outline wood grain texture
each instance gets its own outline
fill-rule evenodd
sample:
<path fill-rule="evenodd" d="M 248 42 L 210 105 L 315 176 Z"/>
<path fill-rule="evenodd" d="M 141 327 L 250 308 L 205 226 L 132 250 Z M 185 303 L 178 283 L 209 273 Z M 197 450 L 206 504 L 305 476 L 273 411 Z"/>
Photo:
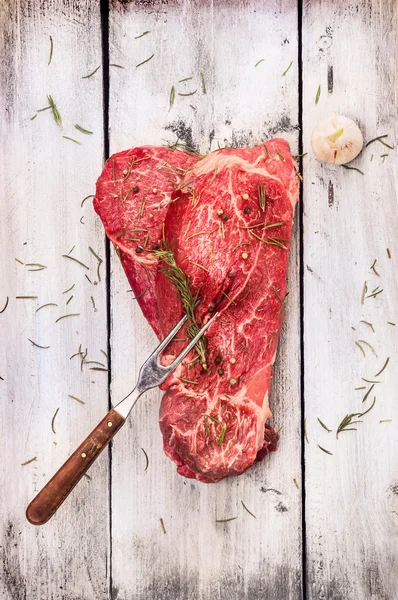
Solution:
<path fill-rule="evenodd" d="M 398 24 L 398 7 L 395 1 L 365 1 L 353 3 L 325 0 L 306 3 L 303 16 L 304 150 L 310 153 L 304 160 L 304 218 L 305 402 L 309 443 L 306 447 L 306 516 L 308 560 L 308 599 L 390 600 L 398 597 L 398 502 L 397 469 L 398 440 L 397 427 L 397 329 L 386 321 L 396 322 L 398 284 L 396 274 L 398 217 L 396 191 L 398 176 L 396 152 L 377 142 L 372 144 L 351 164 L 365 174 L 316 162 L 310 150 L 310 135 L 316 123 L 334 111 L 353 118 L 359 125 L 366 140 L 389 133 L 388 143 L 395 147 L 398 135 L 396 114 L 398 49 L 396 35 Z M 342 433 L 336 441 L 335 429 L 346 413 L 361 412 L 370 406 L 375 396 L 376 404 L 354 431 Z M 369 387 L 360 377 L 373 379 L 389 355 L 390 362 L 367 400 L 361 401 Z M 378 285 L 384 292 L 361 303 L 362 288 L 366 280 L 370 294 Z M 354 342 L 362 339 L 373 345 L 378 357 L 365 345 L 366 359 Z M 317 422 L 318 416 L 334 432 L 328 434 Z M 321 95 L 317 107 L 315 101 L 317 87 L 321 84 Z M 318 444 L 332 452 L 333 457 L 320 451 Z M 378 277 L 370 268 L 375 258 Z M 375 332 L 367 325 L 360 320 L 372 322 Z M 386 247 L 391 249 L 392 259 L 387 257 Z M 364 384 L 365 390 L 353 391 Z M 379 423 L 387 418 L 393 422 Z"/>
<path fill-rule="evenodd" d="M 72 454 L 30 503 L 26 512 L 27 520 L 34 525 L 43 525 L 53 516 L 93 463 L 125 422 L 125 418 L 112 408 Z"/>
<path fill-rule="evenodd" d="M 185 480 L 176 473 L 175 466 L 164 456 L 158 422 L 160 392 L 152 391 L 142 398 L 113 446 L 112 474 L 113 598 L 119 600 L 174 599 L 284 599 L 298 600 L 301 596 L 301 493 L 294 484 L 294 477 L 300 483 L 300 391 L 298 259 L 296 245 L 291 252 L 289 278 L 289 300 L 276 369 L 271 402 L 276 427 L 284 426 L 279 451 L 238 478 L 211 485 Z M 125 68 L 111 67 L 110 88 L 110 136 L 111 152 L 143 144 L 160 144 L 177 139 L 204 152 L 226 144 L 251 145 L 279 135 L 287 138 L 297 153 L 298 96 L 297 91 L 297 14 L 295 2 L 255 2 L 245 3 L 113 3 L 110 18 L 110 61 Z M 112 362 L 112 397 L 114 404 L 132 387 L 142 361 L 154 346 L 155 338 L 127 291 L 129 287 L 118 260 L 115 256 L 112 263 L 111 326 Z M 170 90 L 174 84 L 176 92 L 174 106 L 169 106 Z M 239 517 L 228 523 L 216 523 L 216 519 Z M 256 520 L 244 510 L 241 501 L 257 516 Z M 142 447 L 148 453 L 149 465 L 147 472 Z M 206 94 L 202 90 L 201 71 L 205 78 Z M 135 66 L 153 54 L 153 59 L 140 66 Z M 292 60 L 293 64 L 286 76 L 281 76 Z M 138 39 L 134 38 L 148 29 L 150 33 Z M 196 91 L 192 96 L 177 95 Z M 163 519 L 166 535 L 159 520 Z"/>
<path fill-rule="evenodd" d="M 0 219 L 1 223 L 0 304 L 9 296 L 9 306 L 0 316 L 0 409 L 2 428 L 8 432 L 0 438 L 2 464 L 0 492 L 1 519 L 0 546 L 0 597 L 5 600 L 35 599 L 62 600 L 104 600 L 108 598 L 109 518 L 107 490 L 108 473 L 106 456 L 100 460 L 81 484 L 78 493 L 73 493 L 55 518 L 39 531 L 26 521 L 25 510 L 30 500 L 107 410 L 107 373 L 90 371 L 87 364 L 81 373 L 79 357 L 71 358 L 80 345 L 88 351 L 87 360 L 103 361 L 107 342 L 104 280 L 97 285 L 89 285 L 85 273 L 95 282 L 97 262 L 88 246 L 104 258 L 104 236 L 87 200 L 81 209 L 82 199 L 93 192 L 95 179 L 101 168 L 103 153 L 102 84 L 101 74 L 86 80 L 81 78 L 101 63 L 100 15 L 97 1 L 69 2 L 58 0 L 41 3 L 2 1 L 0 8 L 0 90 L 1 118 Z M 62 117 L 63 129 L 57 127 L 50 109 L 40 113 L 32 120 L 36 110 L 47 106 L 46 94 L 52 95 Z M 72 255 L 86 263 L 90 270 L 62 257 L 75 245 Z M 15 257 L 25 263 L 42 263 L 47 269 L 36 271 L 15 261 Z M 78 133 L 73 124 L 78 124 L 94 132 L 92 136 Z M 80 313 L 79 317 L 55 320 L 66 313 Z M 54 44 L 52 62 L 48 65 L 51 34 Z M 63 135 L 78 139 L 82 145 L 63 139 Z M 50 349 L 34 348 L 28 338 L 34 342 Z M 37 308 L 46 303 L 57 303 L 36 312 Z M 32 300 L 15 299 L 25 295 L 38 297 Z M 68 394 L 84 400 L 84 405 L 71 398 Z M 35 461 L 21 467 L 21 464 L 34 457 Z M 96 313 L 90 299 L 91 294 L 95 301 Z M 72 292 L 62 294 L 74 284 Z"/>

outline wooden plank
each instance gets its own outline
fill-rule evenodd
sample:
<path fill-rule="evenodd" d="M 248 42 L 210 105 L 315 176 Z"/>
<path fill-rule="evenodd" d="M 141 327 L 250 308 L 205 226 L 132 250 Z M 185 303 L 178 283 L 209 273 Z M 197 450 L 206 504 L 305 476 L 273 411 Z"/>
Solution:
<path fill-rule="evenodd" d="M 176 474 L 174 465 L 164 456 L 158 424 L 159 391 L 148 393 L 135 408 L 128 425 L 114 443 L 112 466 L 113 597 L 140 600 L 149 598 L 198 599 L 301 598 L 301 493 L 294 484 L 294 477 L 300 483 L 300 422 L 299 296 L 297 245 L 291 252 L 289 279 L 289 303 L 282 337 L 271 402 L 276 426 L 284 426 L 280 451 L 239 478 L 208 486 L 185 480 Z M 297 93 L 297 15 L 295 1 L 232 3 L 136 3 L 114 3 L 110 16 L 110 61 L 125 68 L 111 67 L 110 88 L 110 135 L 111 153 L 141 144 L 161 144 L 178 136 L 182 142 L 206 152 L 220 144 L 251 145 L 277 135 L 286 136 L 297 153 L 298 98 Z M 132 387 L 140 365 L 155 343 L 155 338 L 127 291 L 129 287 L 118 260 L 114 258 L 112 265 L 112 398 L 115 403 Z M 189 97 L 176 96 L 174 106 L 169 111 L 169 95 L 173 84 L 180 93 L 198 92 Z M 239 519 L 226 524 L 216 524 L 215 520 L 234 516 Z M 258 518 L 253 518 L 242 508 L 241 499 Z M 204 74 L 207 94 L 203 94 L 199 72 Z M 149 469 L 145 472 L 145 459 L 141 447 L 149 454 Z M 135 66 L 153 54 L 153 59 L 140 66 Z M 281 76 L 292 60 L 293 64 L 286 76 Z M 166 534 L 162 532 L 160 517 L 164 522 Z M 148 29 L 148 35 L 134 39 Z M 188 76 L 190 81 L 177 83 Z"/>
<path fill-rule="evenodd" d="M 2 434 L 0 448 L 3 465 L 0 488 L 2 515 L 0 538 L 0 597 L 5 600 L 33 599 L 104 600 L 108 598 L 109 574 L 107 567 L 109 556 L 108 466 L 106 454 L 91 470 L 90 479 L 84 479 L 56 516 L 43 528 L 35 528 L 25 520 L 24 510 L 34 495 L 98 421 L 107 408 L 107 373 L 90 371 L 87 365 L 81 374 L 79 357 L 70 359 L 80 345 L 89 350 L 87 359 L 104 361 L 101 351 L 107 345 L 105 271 L 102 264 L 102 281 L 97 285 L 88 283 L 85 273 L 95 282 L 97 261 L 89 252 L 88 245 L 104 258 L 104 238 L 101 225 L 87 200 L 81 209 L 82 199 L 93 192 L 95 180 L 101 168 L 103 152 L 102 73 L 87 79 L 81 78 L 101 63 L 101 35 L 99 5 L 93 1 L 74 3 L 57 0 L 39 5 L 25 1 L 0 3 L 1 32 L 0 103 L 4 108 L 0 122 L 1 156 L 0 182 L 1 262 L 0 311 L 9 296 L 9 306 L 0 316 L 0 381 Z M 50 109 L 36 114 L 36 110 L 47 106 L 46 93 L 53 97 L 62 118 L 63 130 L 58 127 Z M 89 270 L 61 256 L 71 251 L 70 255 L 87 263 Z M 34 272 L 25 263 L 41 263 L 48 268 Z M 93 131 L 92 135 L 78 133 L 74 123 Z M 55 322 L 65 313 L 81 313 L 77 316 Z M 53 40 L 53 56 L 49 66 L 50 36 Z M 63 135 L 78 139 L 82 145 L 63 139 Z M 28 338 L 50 349 L 33 347 Z M 68 394 L 84 400 L 84 405 L 70 398 Z M 26 294 L 38 299 L 15 299 Z M 35 311 L 45 303 L 57 303 L 39 310 Z M 20 464 L 34 457 L 35 461 L 24 466 Z M 95 301 L 97 313 L 91 303 L 91 294 Z"/>
<path fill-rule="evenodd" d="M 397 328 L 387 323 L 396 321 L 398 283 L 395 272 L 395 262 L 398 254 L 396 192 L 398 174 L 396 152 L 375 141 L 350 165 L 360 168 L 364 174 L 316 162 L 308 143 L 315 124 L 335 110 L 354 119 L 359 125 L 366 140 L 389 133 L 388 142 L 395 147 L 397 139 L 396 98 L 398 48 L 397 44 L 398 6 L 393 0 L 350 3 L 323 0 L 306 4 L 303 16 L 304 148 L 310 154 L 304 159 L 305 367 L 305 395 L 309 442 L 306 448 L 306 511 L 308 562 L 308 598 L 364 600 L 398 598 L 397 560 L 398 552 L 398 496 L 396 462 L 398 449 L 396 388 L 398 382 L 396 364 Z M 370 406 L 374 397 L 378 398 L 374 408 L 353 431 L 343 432 L 336 441 L 336 427 L 347 413 L 361 412 Z M 366 401 L 361 400 L 370 386 L 360 377 L 373 379 L 389 355 L 390 362 Z M 360 301 L 365 280 L 370 292 L 378 286 L 384 290 L 380 295 Z M 377 359 L 365 344 L 366 359 L 354 342 L 362 339 L 370 343 L 378 354 Z M 333 432 L 328 434 L 317 422 L 318 416 Z M 319 103 L 314 106 L 318 84 L 322 87 Z M 331 457 L 317 448 L 317 443 L 332 452 Z M 379 277 L 370 269 L 375 258 Z M 361 319 L 373 323 L 374 332 Z M 392 259 L 387 257 L 386 247 L 391 249 Z M 366 390 L 353 390 L 364 385 Z M 387 418 L 393 422 L 379 423 Z"/>

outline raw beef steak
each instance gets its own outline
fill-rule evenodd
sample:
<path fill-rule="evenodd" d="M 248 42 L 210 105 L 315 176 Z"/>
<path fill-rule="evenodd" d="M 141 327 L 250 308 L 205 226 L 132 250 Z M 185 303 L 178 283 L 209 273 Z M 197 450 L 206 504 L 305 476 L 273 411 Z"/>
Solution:
<path fill-rule="evenodd" d="M 166 391 L 160 407 L 160 423 L 166 454 L 176 462 L 179 474 L 208 482 L 216 482 L 225 477 L 239 474 L 275 447 L 276 435 L 265 424 L 271 415 L 268 400 L 272 371 L 282 319 L 286 284 L 286 274 L 294 208 L 298 195 L 298 175 L 288 145 L 284 140 L 276 139 L 254 148 L 220 150 L 203 157 L 163 148 L 140 148 L 116 155 L 109 160 L 98 182 L 94 205 L 110 238 L 120 251 L 121 258 L 132 288 L 139 296 L 142 309 L 157 334 L 164 337 L 182 314 L 181 282 L 175 274 L 182 273 L 194 298 L 197 294 L 201 301 L 195 312 L 197 327 L 207 320 L 215 310 L 219 316 L 207 333 L 207 340 L 181 364 L 162 386 Z M 170 362 L 186 342 L 178 341 L 169 345 L 163 361 Z M 155 221 L 154 208 L 160 193 L 164 198 Z M 187 327 L 177 338 L 193 333 Z"/>

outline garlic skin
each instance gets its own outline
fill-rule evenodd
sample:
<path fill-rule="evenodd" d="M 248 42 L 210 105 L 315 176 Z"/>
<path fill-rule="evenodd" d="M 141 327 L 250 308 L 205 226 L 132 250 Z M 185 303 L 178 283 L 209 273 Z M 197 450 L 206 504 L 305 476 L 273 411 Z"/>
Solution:
<path fill-rule="evenodd" d="M 333 113 L 331 117 L 319 123 L 313 131 L 311 138 L 311 146 L 316 157 L 321 161 L 338 165 L 346 164 L 354 159 L 360 152 L 363 146 L 363 137 L 360 130 L 354 121 L 347 117 Z"/>

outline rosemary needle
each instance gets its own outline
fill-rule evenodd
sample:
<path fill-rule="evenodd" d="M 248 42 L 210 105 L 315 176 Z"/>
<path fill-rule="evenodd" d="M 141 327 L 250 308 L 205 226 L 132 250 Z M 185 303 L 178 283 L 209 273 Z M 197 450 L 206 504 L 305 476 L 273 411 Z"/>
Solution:
<path fill-rule="evenodd" d="M 367 147 L 372 143 L 376 141 L 379 141 L 389 136 L 387 135 L 389 134 L 384 134 L 386 135 L 379 136 L 372 139 L 368 142 L 366 143 L 365 147 Z"/>
<path fill-rule="evenodd" d="M 328 432 L 332 432 L 331 428 L 330 430 L 318 417 L 318 420 L 321 426 Z"/>
<path fill-rule="evenodd" d="M 136 68 L 150 61 L 154 56 L 154 54 L 152 54 L 149 58 L 143 61 L 136 65 Z"/>
<path fill-rule="evenodd" d="M 320 449 L 324 452 L 330 455 L 333 455 L 333 453 L 331 452 L 319 445 L 317 445 L 319 449 Z"/>
<path fill-rule="evenodd" d="M 261 59 L 253 66 L 256 67 L 264 61 L 266 59 L 262 58 L 264 59 Z"/>
<path fill-rule="evenodd" d="M 282 77 L 285 76 L 290 69 L 293 63 L 293 62 L 292 60 L 286 70 L 282 73 Z"/>
<path fill-rule="evenodd" d="M 135 37 L 134 39 L 139 39 L 146 35 L 150 33 L 150 30 L 146 30 L 148 31 L 145 31 L 141 34 Z"/>
<path fill-rule="evenodd" d="M 80 132 L 86 134 L 93 134 L 93 132 L 88 130 L 84 128 L 78 124 L 74 124 L 75 129 L 76 129 Z"/>
<path fill-rule="evenodd" d="M 49 346 L 42 346 L 36 343 L 32 340 L 29 338 L 28 337 L 28 341 L 30 341 L 33 346 L 43 349 L 48 349 L 51 347 Z"/>
<path fill-rule="evenodd" d="M 389 362 L 390 358 L 388 357 L 385 362 L 383 366 L 378 373 L 376 373 L 375 377 L 377 377 L 384 371 L 387 366 Z"/>
<path fill-rule="evenodd" d="M 247 507 L 241 499 L 241 503 L 243 507 L 252 517 L 256 518 L 256 517 Z"/>
<path fill-rule="evenodd" d="M 71 256 L 67 255 L 62 255 L 62 257 L 68 258 L 68 259 L 73 261 L 79 264 L 85 268 L 85 269 L 89 270 L 89 267 L 77 259 Z"/>
<path fill-rule="evenodd" d="M 186 97 L 194 95 L 197 91 L 197 89 L 192 92 L 188 93 L 178 93 L 179 97 L 180 96 Z"/>
<path fill-rule="evenodd" d="M 92 77 L 101 67 L 101 65 L 99 65 L 96 69 L 87 75 L 86 76 L 82 76 L 83 79 L 86 79 Z"/>
<path fill-rule="evenodd" d="M 146 452 L 142 447 L 141 449 L 145 457 L 146 463 L 144 471 L 147 471 L 149 464 L 149 460 L 148 456 Z"/>
<path fill-rule="evenodd" d="M 9 303 L 9 297 L 7 296 L 5 304 L 2 310 L 0 310 L 0 314 L 2 314 L 6 309 Z"/>
<path fill-rule="evenodd" d="M 81 207 L 83 207 L 84 203 L 87 199 L 95 197 L 93 196 L 95 195 L 90 195 L 88 196 L 87 196 L 83 199 L 81 203 Z"/>
<path fill-rule="evenodd" d="M 55 323 L 56 323 L 61 320 L 69 317 L 80 316 L 80 313 L 69 313 L 71 314 L 66 314 L 62 316 L 57 319 L 56 319 Z"/>
<path fill-rule="evenodd" d="M 160 518 L 160 522 L 162 529 L 163 533 L 166 534 L 166 531 L 164 523 L 163 518 Z"/>
<path fill-rule="evenodd" d="M 200 73 L 202 88 L 203 95 L 207 93 L 206 86 L 205 82 L 204 75 L 201 71 Z"/>
<path fill-rule="evenodd" d="M 24 462 L 25 463 L 21 463 L 21 466 L 25 466 L 37 460 L 37 457 L 36 456 L 34 457 L 33 458 L 29 460 Z"/>
<path fill-rule="evenodd" d="M 175 89 L 174 84 L 171 88 L 169 100 L 169 108 L 171 109 L 174 103 L 175 97 Z"/>
<path fill-rule="evenodd" d="M 50 65 L 52 60 L 53 52 L 53 40 L 51 35 L 49 36 L 50 40 L 50 52 L 49 56 L 48 65 Z"/>
<path fill-rule="evenodd" d="M 68 136 L 65 136 L 64 134 L 63 138 L 70 141 L 74 142 L 75 144 L 82 145 L 81 142 L 80 142 L 77 140 Z"/>
<path fill-rule="evenodd" d="M 317 91 L 315 101 L 315 105 L 317 105 L 319 101 L 321 91 L 321 87 L 319 84 Z"/>
<path fill-rule="evenodd" d="M 68 395 L 69 398 L 73 399 L 82 404 L 84 404 L 86 403 L 82 400 L 72 395 Z"/>
<path fill-rule="evenodd" d="M 216 523 L 226 523 L 237 519 L 239 517 L 230 517 L 232 518 L 220 519 L 216 519 Z"/>
<path fill-rule="evenodd" d="M 36 313 L 43 308 L 49 306 L 56 306 L 57 308 L 58 304 L 54 303 L 48 303 L 46 304 L 45 304 L 36 309 Z"/>
<path fill-rule="evenodd" d="M 58 413 L 59 409 L 59 407 L 58 407 L 55 412 L 52 418 L 51 425 L 52 430 L 54 434 L 56 434 L 55 427 L 54 429 L 55 419 Z"/>

